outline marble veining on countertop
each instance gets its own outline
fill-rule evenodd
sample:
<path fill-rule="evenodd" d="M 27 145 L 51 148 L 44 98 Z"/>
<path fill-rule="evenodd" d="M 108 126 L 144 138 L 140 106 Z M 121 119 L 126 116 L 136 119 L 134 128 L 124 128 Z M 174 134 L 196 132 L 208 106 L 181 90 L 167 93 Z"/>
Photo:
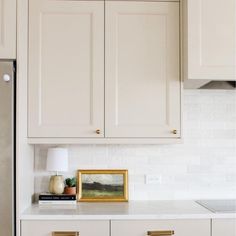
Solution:
<path fill-rule="evenodd" d="M 128 203 L 79 203 L 76 205 L 66 205 L 62 206 L 58 205 L 40 206 L 36 204 L 29 207 L 26 211 L 21 214 L 21 220 L 91 220 L 142 220 L 165 219 L 197 219 L 220 218 L 236 218 L 236 213 L 216 214 L 207 209 L 193 201 L 131 201 Z"/>

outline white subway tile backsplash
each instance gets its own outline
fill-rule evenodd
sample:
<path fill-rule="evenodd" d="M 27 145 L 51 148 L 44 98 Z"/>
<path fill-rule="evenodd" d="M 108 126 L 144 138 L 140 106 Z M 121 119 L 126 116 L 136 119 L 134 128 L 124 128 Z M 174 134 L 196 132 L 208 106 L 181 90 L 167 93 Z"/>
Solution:
<path fill-rule="evenodd" d="M 183 127 L 184 140 L 183 144 L 173 145 L 68 145 L 69 152 L 70 170 L 64 175 L 67 177 L 75 175 L 77 169 L 129 169 L 129 197 L 133 200 L 183 199 L 190 199 L 231 198 L 236 197 L 236 91 L 212 90 L 185 90 L 183 108 L 184 112 L 183 119 Z M 48 146 L 35 146 L 35 193 L 47 191 L 49 178 L 50 173 L 45 172 L 46 164 L 46 155 Z M 161 183 L 149 185 L 145 183 L 145 176 L 148 174 L 155 174 L 160 175 L 162 179 Z"/>

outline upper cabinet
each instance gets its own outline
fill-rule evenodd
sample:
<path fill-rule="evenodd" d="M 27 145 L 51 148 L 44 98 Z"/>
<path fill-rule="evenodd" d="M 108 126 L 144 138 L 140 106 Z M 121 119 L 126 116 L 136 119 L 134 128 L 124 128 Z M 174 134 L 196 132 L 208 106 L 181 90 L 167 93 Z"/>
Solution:
<path fill-rule="evenodd" d="M 15 59 L 16 57 L 16 0 L 0 0 L 0 59 Z"/>
<path fill-rule="evenodd" d="M 236 80 L 236 0 L 187 0 L 187 27 L 188 35 L 187 33 L 188 47 L 188 71 L 187 75 L 189 79 L 225 80 Z"/>
<path fill-rule="evenodd" d="M 132 2 L 126 1 L 122 2 L 112 1 L 106 3 L 106 65 L 105 69 L 106 99 L 105 103 L 106 105 L 106 136 L 113 138 L 121 137 L 148 138 L 161 138 L 180 137 L 180 78 L 179 45 L 179 2 Z"/>
<path fill-rule="evenodd" d="M 29 137 L 45 137 L 49 138 L 76 137 L 104 137 L 104 3 L 101 1 L 67 1 L 29 0 L 29 61 L 28 68 L 29 72 L 28 87 L 29 104 L 28 117 L 28 133 Z"/>
<path fill-rule="evenodd" d="M 132 143 L 154 143 L 176 141 L 181 139 L 181 95 L 179 13 L 179 2 L 146 2 L 112 1 L 104 3 L 103 1 L 71 1 L 29 0 L 29 13 L 28 104 L 28 135 L 30 143 Z"/>

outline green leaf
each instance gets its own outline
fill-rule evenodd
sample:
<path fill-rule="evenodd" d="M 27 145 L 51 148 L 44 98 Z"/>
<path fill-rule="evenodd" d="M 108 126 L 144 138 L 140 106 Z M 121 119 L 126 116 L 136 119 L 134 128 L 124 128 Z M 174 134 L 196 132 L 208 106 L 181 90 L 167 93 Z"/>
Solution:
<path fill-rule="evenodd" d="M 74 177 L 72 178 L 67 178 L 65 181 L 67 187 L 76 187 L 76 178 Z"/>

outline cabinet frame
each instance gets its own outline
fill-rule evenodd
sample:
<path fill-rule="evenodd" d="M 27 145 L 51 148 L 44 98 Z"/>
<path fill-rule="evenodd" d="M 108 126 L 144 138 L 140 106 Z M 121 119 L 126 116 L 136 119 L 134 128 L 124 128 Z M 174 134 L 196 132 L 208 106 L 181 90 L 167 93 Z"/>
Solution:
<path fill-rule="evenodd" d="M 102 144 L 100 145 L 107 144 L 141 144 L 145 145 L 152 144 L 179 144 L 183 143 L 183 138 L 181 137 L 179 138 L 129 138 L 80 138 L 28 138 L 28 143 L 31 144 Z"/>

